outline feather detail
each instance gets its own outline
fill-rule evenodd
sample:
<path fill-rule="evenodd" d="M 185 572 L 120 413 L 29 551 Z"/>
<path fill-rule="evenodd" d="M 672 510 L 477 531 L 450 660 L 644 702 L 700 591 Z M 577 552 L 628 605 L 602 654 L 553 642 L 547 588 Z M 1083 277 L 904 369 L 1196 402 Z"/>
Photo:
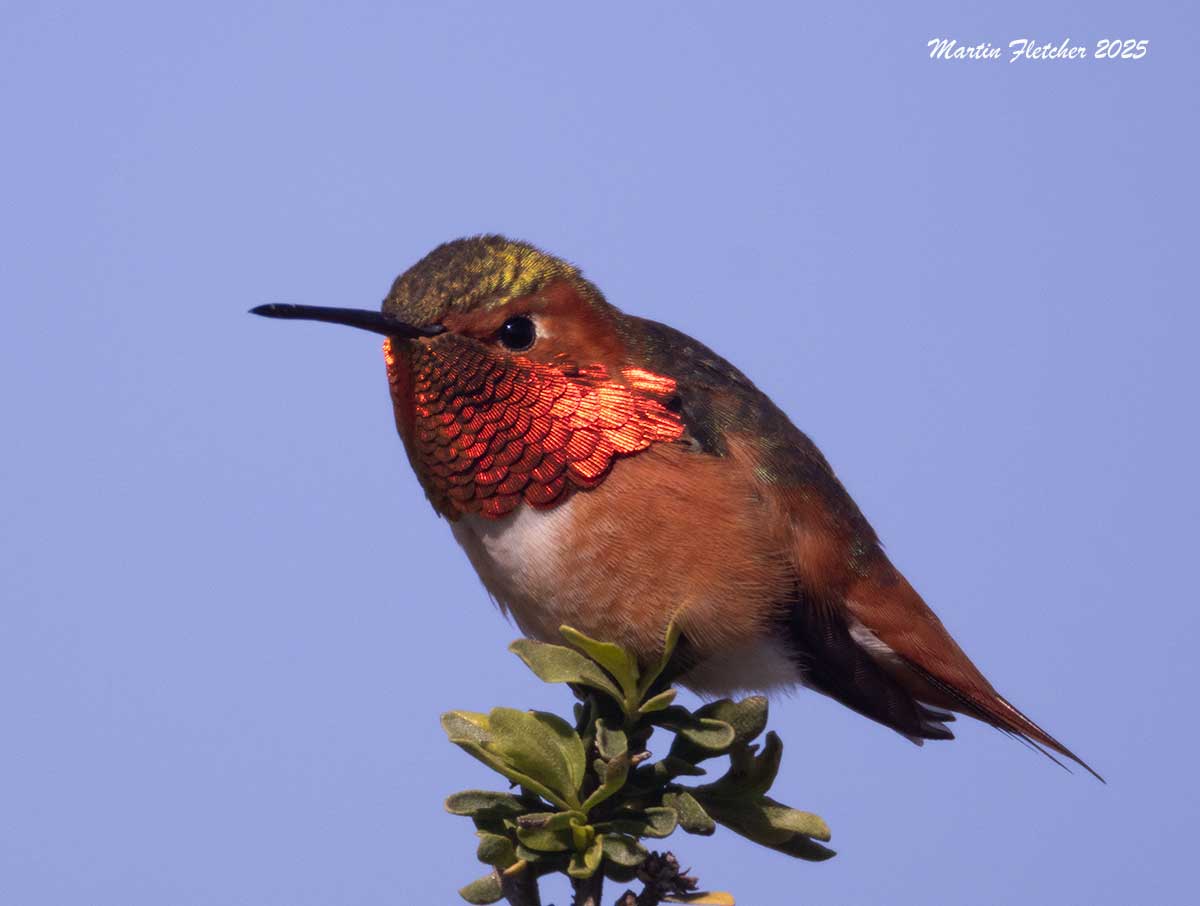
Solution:
<path fill-rule="evenodd" d="M 867 575 L 854 582 L 846 598 L 847 610 L 884 646 L 894 655 L 888 664 L 889 669 L 915 696 L 932 705 L 963 713 L 1072 760 L 1103 782 L 1101 775 L 997 692 L 955 641 L 938 618 L 906 580 L 880 552 Z"/>
<path fill-rule="evenodd" d="M 871 650 L 857 640 L 848 625 L 842 607 L 821 599 L 802 597 L 789 608 L 785 626 L 804 684 L 831 697 L 859 713 L 895 730 L 915 742 L 927 739 L 953 739 L 953 734 L 942 724 L 945 716 L 923 707 L 881 664 Z"/>
<path fill-rule="evenodd" d="M 492 520 L 506 516 L 522 503 L 538 508 L 554 507 L 573 491 L 593 489 L 605 479 L 615 459 L 645 450 L 652 444 L 679 440 L 684 430 L 680 418 L 663 404 L 675 390 L 674 380 L 632 367 L 612 376 L 602 364 L 568 369 L 523 357 L 496 354 L 477 341 L 448 334 L 429 344 L 409 345 L 401 362 L 388 347 L 386 353 L 399 424 L 409 443 L 410 457 L 436 510 L 452 518 L 473 513 Z"/>

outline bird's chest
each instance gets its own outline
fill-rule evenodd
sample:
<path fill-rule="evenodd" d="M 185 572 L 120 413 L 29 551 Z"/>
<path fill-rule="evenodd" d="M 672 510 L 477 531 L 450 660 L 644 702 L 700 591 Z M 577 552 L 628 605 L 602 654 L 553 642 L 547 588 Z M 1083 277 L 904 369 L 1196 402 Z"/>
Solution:
<path fill-rule="evenodd" d="M 767 513 L 723 462 L 711 457 L 698 457 L 675 445 L 657 445 L 642 453 L 619 461 L 601 487 L 574 493 L 547 510 L 522 505 L 498 520 L 466 513 L 452 523 L 453 531 L 489 592 L 528 636 L 552 642 L 560 639 L 558 628 L 565 623 L 595 638 L 618 642 L 647 662 L 657 656 L 668 623 L 674 618 L 698 654 L 739 649 L 758 638 L 794 583 L 794 574 L 780 548 Z"/>
<path fill-rule="evenodd" d="M 775 592 L 774 580 L 762 577 L 762 567 L 739 571 L 736 559 L 727 570 L 708 573 L 695 582 L 697 549 L 688 547 L 688 536 L 703 535 L 703 528 L 690 524 L 639 520 L 635 514 L 654 511 L 654 506 L 633 506 L 622 516 L 607 506 L 598 516 L 595 493 L 574 496 L 551 510 L 523 507 L 499 521 L 468 515 L 451 524 L 453 531 L 489 592 L 527 636 L 561 644 L 560 626 L 566 624 L 596 638 L 614 641 L 638 654 L 643 661 L 655 658 L 668 621 L 673 618 L 704 648 L 704 642 L 719 639 L 684 683 L 695 690 L 720 695 L 743 689 L 762 689 L 795 683 L 797 674 L 789 655 L 762 635 L 760 616 Z"/>

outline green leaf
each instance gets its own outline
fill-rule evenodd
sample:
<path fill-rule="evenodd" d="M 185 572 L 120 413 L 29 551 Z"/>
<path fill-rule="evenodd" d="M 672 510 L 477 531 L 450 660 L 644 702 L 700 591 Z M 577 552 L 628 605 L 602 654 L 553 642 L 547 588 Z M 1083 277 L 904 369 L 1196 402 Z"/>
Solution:
<path fill-rule="evenodd" d="M 476 832 L 480 839 L 476 854 L 479 861 L 502 870 L 514 864 L 518 861 L 512 841 L 508 837 L 485 832 Z"/>
<path fill-rule="evenodd" d="M 442 716 L 442 725 L 451 741 L 468 753 L 514 783 L 522 785 L 531 792 L 564 809 L 570 808 L 578 803 L 569 803 L 543 783 L 517 769 L 502 757 L 486 748 L 483 743 L 493 741 L 487 716 L 468 712 L 449 712 Z"/>
<path fill-rule="evenodd" d="M 644 697 L 669 664 L 680 637 L 680 630 L 673 619 L 668 625 L 664 639 L 663 650 L 658 663 L 642 677 L 639 689 L 639 698 Z"/>
<path fill-rule="evenodd" d="M 697 717 L 683 707 L 672 705 L 654 713 L 650 718 L 651 722 L 670 730 L 683 737 L 691 744 L 707 753 L 720 754 L 728 750 L 735 740 L 735 732 L 729 724 L 719 720 Z"/>
<path fill-rule="evenodd" d="M 673 702 L 677 694 L 677 690 L 671 688 L 645 701 L 639 708 L 639 713 L 644 715 L 664 709 Z"/>
<path fill-rule="evenodd" d="M 724 699 L 706 704 L 694 712 L 695 718 L 716 720 L 730 725 L 734 731 L 733 746 L 744 745 L 756 738 L 765 728 L 768 712 L 767 699 L 762 696 L 751 696 L 738 702 Z M 685 736 L 679 735 L 672 744 L 670 754 L 693 762 L 710 758 L 722 753 L 693 744 Z"/>
<path fill-rule="evenodd" d="M 678 816 L 675 810 L 669 807 L 652 807 L 644 810 L 643 814 L 647 823 L 644 835 L 647 836 L 660 838 L 668 836 L 675 830 L 678 822 Z"/>
<path fill-rule="evenodd" d="M 621 729 L 610 729 L 602 719 L 598 719 L 595 724 L 596 729 L 595 744 L 600 755 L 606 762 L 627 753 L 628 745 L 626 734 Z"/>
<path fill-rule="evenodd" d="M 511 651 L 518 655 L 536 675 L 545 682 L 575 683 L 600 690 L 619 702 L 623 702 L 625 697 L 623 692 L 596 663 L 571 648 L 526 639 L 514 641 L 509 647 Z"/>
<path fill-rule="evenodd" d="M 501 883 L 497 874 L 493 872 L 472 882 L 460 889 L 458 893 L 468 904 L 490 904 L 499 902 L 502 897 Z"/>
<path fill-rule="evenodd" d="M 627 754 L 622 754 L 606 762 L 598 758 L 594 763 L 594 770 L 601 781 L 600 785 L 587 799 L 581 806 L 581 810 L 586 813 L 614 795 L 623 787 L 628 776 L 630 761 Z"/>
<path fill-rule="evenodd" d="M 585 779 L 587 755 L 582 741 L 575 729 L 563 719 L 549 712 L 533 711 L 533 715 L 556 736 L 559 748 L 562 753 L 571 783 L 571 794 L 576 796 Z"/>
<path fill-rule="evenodd" d="M 708 793 L 729 798 L 744 798 L 753 799 L 763 795 L 771 788 L 778 773 L 783 750 L 782 742 L 774 732 L 768 732 L 761 752 L 756 753 L 757 746 L 741 744 L 730 750 L 730 768 L 718 781 L 703 787 Z"/>
<path fill-rule="evenodd" d="M 753 799 L 746 799 L 707 794 L 703 787 L 691 791 L 711 817 L 735 832 L 759 844 L 796 857 L 816 861 L 832 857 L 833 851 L 818 844 L 815 840 L 827 841 L 830 837 L 829 828 L 819 816 L 790 808 L 764 796 Z"/>
<path fill-rule="evenodd" d="M 576 822 L 572 822 L 571 827 L 572 842 L 574 849 L 578 852 L 584 851 L 591 846 L 596 837 L 596 830 L 590 825 Z"/>
<path fill-rule="evenodd" d="M 639 672 L 636 658 L 620 647 L 612 643 L 593 639 L 564 624 L 559 630 L 565 639 L 601 666 L 615 679 L 622 689 L 625 697 L 632 697 L 637 695 Z"/>
<path fill-rule="evenodd" d="M 565 852 L 573 847 L 572 827 L 584 818 L 583 813 L 572 811 L 567 812 L 530 814 L 522 816 L 517 820 L 517 837 L 521 844 L 539 852 Z"/>
<path fill-rule="evenodd" d="M 513 818 L 525 812 L 527 805 L 514 795 L 507 793 L 479 790 L 466 790 L 451 795 L 445 801 L 445 809 L 452 814 L 477 818 Z"/>
<path fill-rule="evenodd" d="M 681 791 L 677 793 L 666 793 L 662 798 L 663 805 L 674 810 L 678 816 L 679 826 L 686 832 L 694 834 L 708 836 L 715 832 L 716 824 L 712 818 L 692 795 L 686 791 Z"/>
<path fill-rule="evenodd" d="M 765 816 L 770 825 L 777 830 L 803 835 L 822 841 L 829 841 L 831 837 L 830 829 L 824 820 L 818 815 L 788 807 L 765 796 L 761 798 Z"/>
<path fill-rule="evenodd" d="M 815 862 L 825 861 L 832 858 L 836 855 L 836 851 L 819 843 L 808 837 L 797 835 L 783 844 L 772 846 L 773 849 L 799 859 Z"/>
<path fill-rule="evenodd" d="M 488 736 L 489 732 L 487 715 L 475 712 L 459 711 L 451 711 L 442 715 L 441 724 L 450 739 L 456 742 L 460 740 L 465 741 L 482 743 Z"/>
<path fill-rule="evenodd" d="M 600 866 L 603 856 L 603 838 L 598 835 L 593 841 L 590 847 L 583 852 L 577 852 L 572 855 L 567 872 L 572 878 L 581 879 L 590 878 Z"/>
<path fill-rule="evenodd" d="M 573 849 L 573 841 L 570 827 L 519 827 L 516 832 L 518 840 L 525 847 L 540 852 L 564 852 Z"/>
<path fill-rule="evenodd" d="M 554 861 L 563 860 L 563 856 L 559 853 L 549 853 L 531 849 L 518 842 L 515 848 L 516 853 L 520 860 L 531 863 L 546 863 Z"/>
<path fill-rule="evenodd" d="M 602 846 L 605 859 L 618 865 L 630 868 L 636 868 L 647 858 L 648 852 L 635 838 L 621 834 L 608 834 L 602 836 Z"/>
<path fill-rule="evenodd" d="M 705 769 L 701 768 L 690 762 L 674 756 L 668 755 L 667 757 L 649 767 L 656 786 L 660 786 L 679 776 L 703 776 L 707 773 Z"/>
<path fill-rule="evenodd" d="M 765 696 L 754 695 L 737 702 L 727 699 L 723 699 L 705 704 L 695 712 L 698 717 L 715 719 L 726 723 L 734 728 L 736 743 L 747 743 L 753 741 L 765 729 L 768 718 L 768 701 Z"/>
<path fill-rule="evenodd" d="M 582 743 L 572 727 L 560 718 L 543 712 L 531 712 L 508 708 L 495 708 L 488 714 L 489 738 L 483 742 L 484 748 L 501 758 L 516 770 L 534 779 L 557 794 L 572 807 L 578 807 L 578 791 L 586 770 L 586 756 Z"/>
<path fill-rule="evenodd" d="M 766 736 L 762 751 L 753 757 L 746 766 L 739 786 L 742 790 L 763 796 L 772 786 L 779 770 L 783 751 L 782 740 L 771 730 Z"/>

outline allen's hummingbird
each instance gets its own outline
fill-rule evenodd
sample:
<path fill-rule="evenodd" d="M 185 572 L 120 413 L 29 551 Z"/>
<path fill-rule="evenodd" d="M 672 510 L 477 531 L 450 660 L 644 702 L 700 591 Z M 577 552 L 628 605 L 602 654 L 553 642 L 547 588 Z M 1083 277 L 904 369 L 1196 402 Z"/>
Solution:
<path fill-rule="evenodd" d="M 1089 767 L 996 692 L 882 550 L 876 534 L 814 444 L 743 374 L 701 343 L 665 325 L 620 312 L 576 268 L 525 243 L 488 235 L 442 244 L 395 281 L 379 312 L 281 305 L 256 307 L 257 315 L 338 322 L 381 334 L 395 417 L 409 459 L 429 500 L 450 526 L 490 594 L 530 637 L 553 642 L 562 623 L 636 651 L 647 662 L 655 658 L 672 618 L 683 632 L 684 684 L 702 693 L 806 685 L 916 741 L 953 738 L 945 723 L 958 711 Z"/>

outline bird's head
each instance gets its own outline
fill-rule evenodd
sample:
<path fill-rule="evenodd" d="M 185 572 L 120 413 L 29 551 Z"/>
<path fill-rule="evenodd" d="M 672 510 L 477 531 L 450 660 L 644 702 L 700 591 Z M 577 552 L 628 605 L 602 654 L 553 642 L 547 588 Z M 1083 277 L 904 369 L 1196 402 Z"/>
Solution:
<path fill-rule="evenodd" d="M 573 490 L 593 488 L 603 480 L 616 457 L 637 452 L 656 442 L 676 441 L 684 431 L 678 415 L 669 408 L 676 382 L 640 368 L 630 358 L 620 314 L 575 267 L 528 244 L 493 235 L 452 241 L 439 246 L 395 280 L 379 311 L 268 304 L 252 310 L 263 316 L 333 322 L 385 335 L 384 349 L 397 423 L 413 465 L 436 509 L 453 519 L 466 512 L 496 518 L 524 503 L 539 507 L 553 506 Z"/>

